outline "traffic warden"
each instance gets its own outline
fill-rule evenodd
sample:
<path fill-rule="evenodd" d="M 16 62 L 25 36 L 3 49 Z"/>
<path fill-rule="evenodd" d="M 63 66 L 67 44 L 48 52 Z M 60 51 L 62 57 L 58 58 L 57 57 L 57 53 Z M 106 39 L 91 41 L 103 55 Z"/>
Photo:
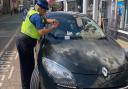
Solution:
<path fill-rule="evenodd" d="M 25 19 L 22 24 L 21 29 L 21 31 L 17 38 L 16 43 L 17 48 L 19 55 L 20 62 L 21 76 L 21 80 L 23 89 L 30 89 L 30 81 L 33 70 L 35 65 L 34 58 L 34 48 L 37 42 L 37 40 L 38 40 L 43 36 L 55 29 L 59 26 L 59 22 L 57 20 L 53 19 L 47 19 L 43 17 L 45 16 L 47 9 L 48 11 L 48 2 L 45 0 L 40 0 L 42 1 L 37 1 L 37 2 L 34 7 L 34 8 L 29 10 Z M 47 24 L 45 23 L 52 24 L 51 27 L 47 28 L 45 28 L 45 24 Z"/>

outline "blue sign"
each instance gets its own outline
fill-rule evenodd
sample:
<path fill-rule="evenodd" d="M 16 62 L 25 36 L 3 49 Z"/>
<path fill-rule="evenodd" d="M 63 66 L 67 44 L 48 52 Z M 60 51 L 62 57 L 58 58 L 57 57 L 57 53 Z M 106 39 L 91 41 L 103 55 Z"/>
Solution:
<path fill-rule="evenodd" d="M 117 3 L 117 12 L 119 16 L 122 16 L 124 11 L 124 7 L 125 5 L 124 1 L 120 1 L 118 2 Z"/>

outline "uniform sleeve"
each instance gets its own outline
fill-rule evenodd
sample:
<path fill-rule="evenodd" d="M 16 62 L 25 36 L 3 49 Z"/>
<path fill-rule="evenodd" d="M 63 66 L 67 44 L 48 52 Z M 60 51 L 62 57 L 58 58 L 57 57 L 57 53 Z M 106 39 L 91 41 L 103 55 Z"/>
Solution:
<path fill-rule="evenodd" d="M 41 29 L 42 29 L 46 26 L 45 25 L 42 21 L 42 19 L 40 15 L 39 14 L 35 14 L 31 16 L 30 19 L 30 20 L 38 30 Z"/>

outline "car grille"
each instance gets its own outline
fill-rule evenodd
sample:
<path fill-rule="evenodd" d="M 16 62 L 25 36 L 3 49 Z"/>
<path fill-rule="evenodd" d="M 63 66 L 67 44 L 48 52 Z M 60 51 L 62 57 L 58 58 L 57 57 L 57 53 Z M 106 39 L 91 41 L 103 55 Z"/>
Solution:
<path fill-rule="evenodd" d="M 76 74 L 74 75 L 75 77 L 79 88 L 77 89 L 81 89 L 94 88 L 120 88 L 125 86 L 128 85 L 128 71 L 125 71 L 123 72 L 110 74 L 108 77 L 104 77 L 103 75 L 87 75 L 77 74 L 79 75 Z"/>
<path fill-rule="evenodd" d="M 128 63 L 124 64 L 121 66 L 119 66 L 121 67 L 117 69 L 113 69 L 109 71 L 109 74 L 118 73 L 126 71 L 128 71 L 128 64 L 126 64 Z"/>

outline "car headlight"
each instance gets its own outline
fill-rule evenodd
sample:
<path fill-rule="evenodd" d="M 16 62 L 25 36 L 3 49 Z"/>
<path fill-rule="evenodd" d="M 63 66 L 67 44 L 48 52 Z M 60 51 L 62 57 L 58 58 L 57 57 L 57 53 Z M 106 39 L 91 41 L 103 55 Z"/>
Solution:
<path fill-rule="evenodd" d="M 54 61 L 51 60 L 47 58 L 43 58 L 43 64 L 46 69 L 51 76 L 52 76 L 54 80 L 57 84 L 58 85 L 64 87 L 72 88 L 76 88 L 76 83 L 74 78 L 73 77 L 72 73 L 67 69 L 62 66 Z"/>

